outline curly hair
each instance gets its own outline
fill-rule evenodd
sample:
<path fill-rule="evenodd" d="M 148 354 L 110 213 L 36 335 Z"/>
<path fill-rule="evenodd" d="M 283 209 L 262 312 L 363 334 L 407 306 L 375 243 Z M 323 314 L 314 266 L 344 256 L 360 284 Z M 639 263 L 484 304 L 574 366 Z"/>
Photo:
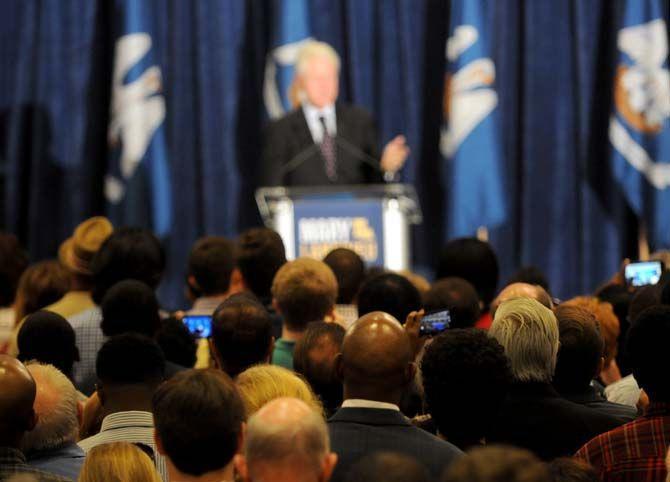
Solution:
<path fill-rule="evenodd" d="M 441 434 L 453 443 L 463 448 L 476 444 L 484 436 L 489 425 L 506 395 L 512 376 L 508 361 L 503 348 L 495 339 L 487 335 L 484 331 L 472 329 L 451 329 L 437 336 L 426 349 L 421 365 L 425 398 L 429 411 Z"/>

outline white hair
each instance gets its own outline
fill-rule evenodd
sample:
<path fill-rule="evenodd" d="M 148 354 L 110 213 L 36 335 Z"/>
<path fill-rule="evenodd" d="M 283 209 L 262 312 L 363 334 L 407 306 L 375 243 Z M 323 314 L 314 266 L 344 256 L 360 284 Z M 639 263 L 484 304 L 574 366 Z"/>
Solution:
<path fill-rule="evenodd" d="M 509 360 L 514 378 L 523 382 L 531 381 L 550 382 L 554 373 L 559 345 L 559 337 L 558 324 L 554 313 L 537 301 L 529 298 L 517 298 L 502 302 L 496 311 L 494 320 L 488 334 L 493 337 L 502 345 Z"/>
<path fill-rule="evenodd" d="M 34 409 L 38 419 L 36 427 L 31 431 L 26 433 L 22 440 L 22 450 L 27 453 L 56 449 L 68 443 L 76 442 L 78 434 L 78 394 L 72 383 L 65 375 L 52 365 L 30 362 L 25 365 L 35 380 L 37 390 L 34 405 Z"/>
<path fill-rule="evenodd" d="M 330 60 L 339 72 L 341 63 L 340 58 L 334 48 L 327 43 L 313 40 L 304 41 L 303 45 L 298 52 L 295 67 L 296 72 L 299 76 L 304 73 L 310 60 L 317 57 L 324 57 Z"/>
<path fill-rule="evenodd" d="M 322 469 L 322 463 L 330 450 L 328 430 L 324 418 L 307 407 L 299 418 L 293 418 L 283 421 L 274 420 L 270 423 L 264 419 L 262 413 L 258 412 L 249 418 L 245 439 L 245 447 L 244 454 L 251 474 L 254 474 L 255 467 L 289 463 L 298 467 L 303 471 L 308 470 L 318 475 Z"/>

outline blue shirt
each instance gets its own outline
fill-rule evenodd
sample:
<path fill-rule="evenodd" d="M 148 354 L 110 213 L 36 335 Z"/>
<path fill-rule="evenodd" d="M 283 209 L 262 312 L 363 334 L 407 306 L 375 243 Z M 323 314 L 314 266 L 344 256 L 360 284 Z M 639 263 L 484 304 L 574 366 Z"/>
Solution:
<path fill-rule="evenodd" d="M 75 443 L 73 442 L 55 450 L 30 454 L 28 461 L 28 465 L 34 468 L 63 477 L 74 480 L 77 480 L 81 468 L 85 459 L 85 452 Z"/>

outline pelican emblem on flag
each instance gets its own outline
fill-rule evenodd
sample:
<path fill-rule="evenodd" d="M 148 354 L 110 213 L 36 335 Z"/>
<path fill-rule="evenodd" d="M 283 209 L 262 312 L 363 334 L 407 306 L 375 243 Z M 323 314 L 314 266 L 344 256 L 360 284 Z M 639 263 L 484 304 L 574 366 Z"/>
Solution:
<path fill-rule="evenodd" d="M 444 101 L 443 107 L 444 118 L 448 120 L 447 125 L 443 127 L 440 143 L 441 152 L 446 158 L 451 158 L 471 132 L 491 113 L 498 103 L 498 96 L 493 87 L 496 75 L 495 66 L 491 58 L 479 58 L 468 63 L 453 74 L 447 74 L 445 78 Z M 450 63 L 455 62 L 461 54 L 477 42 L 479 34 L 476 28 L 470 25 L 460 25 L 454 29 L 454 35 L 447 40 L 446 57 Z"/>
<path fill-rule="evenodd" d="M 621 52 L 625 53 L 632 62 L 630 66 L 622 62 L 617 68 L 614 84 L 614 101 L 616 113 L 611 117 L 609 132 L 610 141 L 616 150 L 657 189 L 664 189 L 670 186 L 670 162 L 655 162 L 648 149 L 635 139 L 632 135 L 643 136 L 648 141 L 656 137 L 662 132 L 664 123 L 670 116 L 670 71 L 664 65 L 668 55 L 667 29 L 664 20 L 658 19 L 646 23 L 623 28 L 619 31 L 617 44 Z"/>
<path fill-rule="evenodd" d="M 126 181 L 131 178 L 145 154 L 154 134 L 165 118 L 165 101 L 163 95 L 158 95 L 162 88 L 162 77 L 160 68 L 155 65 L 149 67 L 133 80 L 126 83 L 126 76 L 141 61 L 151 48 L 152 42 L 150 35 L 146 33 L 134 33 L 120 37 L 116 44 L 112 89 L 111 118 L 108 133 L 108 141 L 111 147 L 120 146 L 121 151 L 119 160 L 121 176 Z M 107 199 L 115 204 L 124 197 L 125 186 L 121 179 L 108 175 L 105 181 L 105 191 Z"/>

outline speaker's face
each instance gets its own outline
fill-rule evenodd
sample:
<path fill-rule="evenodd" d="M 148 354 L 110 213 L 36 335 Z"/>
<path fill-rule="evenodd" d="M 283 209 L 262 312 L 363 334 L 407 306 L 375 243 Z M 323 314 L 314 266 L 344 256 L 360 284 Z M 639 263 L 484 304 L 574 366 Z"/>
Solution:
<path fill-rule="evenodd" d="M 337 67 L 334 64 L 331 59 L 325 56 L 315 56 L 309 60 L 299 80 L 303 91 L 308 101 L 317 108 L 321 108 L 334 103 L 338 95 L 339 84 Z"/>

